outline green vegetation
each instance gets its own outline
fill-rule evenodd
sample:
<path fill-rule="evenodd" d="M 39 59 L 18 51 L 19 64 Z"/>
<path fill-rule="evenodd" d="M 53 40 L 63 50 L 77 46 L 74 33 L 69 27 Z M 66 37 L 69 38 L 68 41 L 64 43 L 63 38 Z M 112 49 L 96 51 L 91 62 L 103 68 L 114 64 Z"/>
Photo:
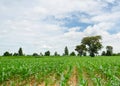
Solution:
<path fill-rule="evenodd" d="M 19 57 L 20 56 L 24 56 L 23 53 L 23 51 L 21 47 L 18 52 Z"/>
<path fill-rule="evenodd" d="M 46 51 L 44 56 L 50 56 L 50 51 Z"/>
<path fill-rule="evenodd" d="M 70 53 L 70 56 L 76 56 L 75 52 L 74 51 Z"/>
<path fill-rule="evenodd" d="M 37 85 L 44 86 L 86 86 L 120 86 L 120 56 L 115 56 L 107 57 L 107 56 L 92 58 L 88 57 L 66 56 L 62 57 L 58 56 L 54 57 L 49 57 L 51 56 L 46 57 L 42 56 L 43 57 L 36 56 L 32 57 L 28 57 L 20 56 L 22 57 L 16 56 L 18 57 L 13 56 L 15 57 L 0 57 L 0 86 L 39 86 Z"/>
<path fill-rule="evenodd" d="M 69 55 L 69 51 L 67 47 L 67 45 L 64 50 L 64 54 L 62 55 L 68 56 Z"/>
<path fill-rule="evenodd" d="M 44 55 L 43 52 L 38 53 L 40 54 L 36 53 L 36 52 L 31 55 L 29 55 L 23 54 L 23 52 L 22 48 L 19 48 L 18 53 L 14 52 L 16 53 L 9 53 L 7 50 L 3 55 L 3 56 L 88 56 L 88 55 L 92 57 L 94 57 L 99 55 L 101 54 L 97 51 L 100 51 L 103 47 L 101 40 L 102 40 L 102 37 L 98 35 L 99 36 L 91 36 L 85 37 L 82 39 L 80 44 L 75 47 L 75 51 L 79 52 L 78 53 L 77 55 L 76 54 L 73 50 L 70 54 L 69 51 L 69 50 L 67 46 L 64 48 L 64 53 L 61 55 L 57 53 L 59 52 L 55 51 L 54 54 L 51 54 L 51 52 L 49 50 L 45 52 L 44 51 Z M 113 47 L 109 45 L 110 46 L 106 46 L 106 52 L 104 51 L 102 51 L 101 56 L 120 56 L 120 53 L 113 53 Z"/>
<path fill-rule="evenodd" d="M 81 44 L 82 45 L 77 45 L 75 50 L 77 51 L 80 56 L 84 56 L 84 53 L 86 53 L 87 49 L 85 45 Z"/>
<path fill-rule="evenodd" d="M 2 55 L 5 56 L 12 56 L 12 53 L 10 53 L 7 51 Z"/>
<path fill-rule="evenodd" d="M 101 36 L 92 36 L 90 37 L 84 37 L 82 40 L 80 45 L 77 45 L 75 50 L 77 51 L 80 56 L 85 55 L 87 54 L 85 54 L 87 50 L 88 52 L 91 57 L 94 57 L 97 53 L 98 55 L 98 51 L 102 49 L 102 43 L 100 42 L 102 38 Z"/>
<path fill-rule="evenodd" d="M 67 46 L 64 48 L 64 52 L 63 55 L 58 54 L 56 50 L 52 56 L 51 52 L 49 50 L 43 53 L 41 51 L 38 55 L 38 53 L 34 53 L 31 55 L 25 55 L 23 52 L 22 48 L 19 48 L 18 52 L 13 54 L 6 51 L 3 55 L 3 57 L 0 57 L 0 86 L 120 86 L 120 53 L 116 54 L 113 54 L 113 47 L 111 46 L 106 46 L 106 51 L 102 52 L 101 56 L 94 58 L 87 57 L 87 55 L 94 57 L 98 55 L 101 55 L 97 52 L 103 48 L 101 41 L 101 36 L 92 36 L 90 37 L 84 37 L 81 42 L 79 46 L 78 44 L 74 50 L 78 52 L 78 56 L 74 51 L 70 52 Z M 84 57 L 79 57 L 82 56 Z"/>

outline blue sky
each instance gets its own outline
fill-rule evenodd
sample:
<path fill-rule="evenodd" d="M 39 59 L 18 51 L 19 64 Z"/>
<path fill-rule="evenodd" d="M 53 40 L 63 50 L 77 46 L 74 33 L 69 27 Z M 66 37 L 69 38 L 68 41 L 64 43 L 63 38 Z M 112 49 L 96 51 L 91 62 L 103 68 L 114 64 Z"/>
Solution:
<path fill-rule="evenodd" d="M 23 47 L 24 53 L 28 54 L 32 54 L 34 52 L 40 53 L 49 50 L 53 53 L 53 52 L 57 51 L 62 54 L 64 50 L 63 50 L 66 45 L 71 50 L 69 51 L 74 51 L 75 46 L 79 44 L 80 44 L 82 38 L 86 36 L 101 35 L 103 39 L 102 42 L 104 46 L 109 45 L 113 46 L 114 48 L 114 52 L 120 52 L 120 47 L 118 46 L 120 42 L 120 0 L 50 0 L 52 1 L 44 0 L 0 0 L 0 41 L 1 39 L 0 46 L 0 54 L 2 55 L 3 52 L 8 51 L 13 52 L 17 52 L 19 47 Z"/>

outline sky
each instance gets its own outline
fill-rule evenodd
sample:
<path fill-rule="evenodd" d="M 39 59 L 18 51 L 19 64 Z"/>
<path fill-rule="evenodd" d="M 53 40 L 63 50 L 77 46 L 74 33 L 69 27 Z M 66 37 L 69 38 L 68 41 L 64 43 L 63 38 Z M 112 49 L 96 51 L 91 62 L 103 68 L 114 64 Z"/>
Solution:
<path fill-rule="evenodd" d="M 18 52 L 18 48 L 22 47 L 25 54 L 31 54 L 35 52 L 37 53 L 44 52 L 48 50 L 49 50 L 53 53 L 56 51 L 61 54 L 64 52 L 64 47 L 68 45 L 70 52 L 74 51 L 76 45 L 79 45 L 83 37 L 90 36 L 101 35 L 102 37 L 102 43 L 104 47 L 103 50 L 105 49 L 105 46 L 109 45 L 113 46 L 114 50 L 115 54 L 116 53 L 120 52 L 120 0 L 11 0 L 0 0 L 0 55 L 1 55 L 6 51 L 8 51 L 12 53 L 14 52 Z"/>

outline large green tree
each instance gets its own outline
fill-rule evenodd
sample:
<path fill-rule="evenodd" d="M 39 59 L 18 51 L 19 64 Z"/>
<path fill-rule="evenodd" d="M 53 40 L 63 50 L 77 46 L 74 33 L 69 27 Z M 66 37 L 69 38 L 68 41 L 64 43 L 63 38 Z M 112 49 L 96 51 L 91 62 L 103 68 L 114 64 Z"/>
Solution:
<path fill-rule="evenodd" d="M 23 56 L 24 55 L 23 52 L 22 48 L 19 48 L 18 53 L 19 56 Z"/>
<path fill-rule="evenodd" d="M 101 40 L 102 40 L 101 36 L 93 36 L 89 37 L 85 37 L 83 38 L 81 43 L 84 45 L 86 45 L 88 51 L 91 57 L 94 57 L 96 53 L 97 55 L 98 53 L 98 52 L 102 47 L 102 45 Z"/>
<path fill-rule="evenodd" d="M 77 45 L 75 49 L 78 53 L 81 57 L 87 50 L 86 46 L 83 44 L 79 45 Z"/>

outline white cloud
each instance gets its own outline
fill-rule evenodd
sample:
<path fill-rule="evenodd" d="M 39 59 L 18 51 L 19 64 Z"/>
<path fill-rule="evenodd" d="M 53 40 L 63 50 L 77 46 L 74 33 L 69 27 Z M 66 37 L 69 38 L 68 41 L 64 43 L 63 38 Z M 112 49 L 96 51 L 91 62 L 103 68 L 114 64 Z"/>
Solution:
<path fill-rule="evenodd" d="M 105 8 L 109 6 L 108 3 L 114 4 L 117 0 L 53 0 L 49 1 L 45 0 L 27 0 L 15 1 L 11 2 L 10 0 L 1 0 L 0 7 L 0 36 L 0 40 L 2 40 L 0 44 L 1 49 L 0 49 L 2 54 L 5 50 L 16 51 L 17 51 L 17 48 L 22 47 L 24 48 L 25 53 L 39 52 L 49 50 L 53 51 L 51 52 L 57 51 L 61 53 L 63 52 L 63 48 L 67 46 L 69 47 L 71 51 L 73 51 L 75 46 L 80 43 L 80 41 L 83 37 L 87 36 L 96 35 L 102 35 L 103 37 L 103 44 L 106 45 L 113 45 L 115 49 L 114 48 L 115 52 L 120 51 L 120 47 L 117 46 L 120 38 L 120 31 L 116 25 L 120 24 L 119 23 L 120 17 L 120 7 L 119 9 L 120 4 L 118 0 L 118 4 L 105 11 Z M 70 26 L 62 26 L 66 21 L 64 20 L 60 21 L 60 19 L 69 18 L 67 19 L 72 19 L 72 13 L 76 13 L 77 16 L 78 14 L 78 21 L 87 24 L 91 24 L 89 25 L 85 26 L 83 32 L 82 30 L 82 26 L 68 27 Z M 112 34 L 107 31 L 114 29 L 118 32 L 116 34 Z M 52 16 L 53 18 L 50 17 Z"/>
<path fill-rule="evenodd" d="M 71 32 L 75 32 L 80 30 L 80 27 L 73 27 L 75 28 L 71 28 L 67 31 Z"/>
<path fill-rule="evenodd" d="M 108 22 L 112 21 L 110 22 L 118 21 L 120 18 L 120 12 L 115 12 L 113 13 L 105 13 L 101 15 L 98 15 L 92 18 L 92 21 L 97 22 Z"/>

